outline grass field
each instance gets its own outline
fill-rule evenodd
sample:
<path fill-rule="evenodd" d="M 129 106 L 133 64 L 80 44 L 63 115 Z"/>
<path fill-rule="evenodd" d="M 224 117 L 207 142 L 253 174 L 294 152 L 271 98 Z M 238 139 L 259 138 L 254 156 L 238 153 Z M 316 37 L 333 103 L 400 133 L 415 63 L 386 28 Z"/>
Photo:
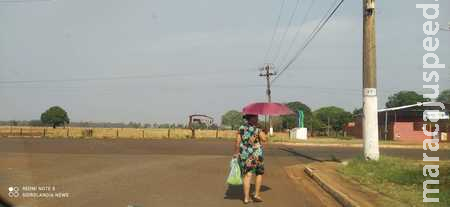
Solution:
<path fill-rule="evenodd" d="M 349 162 L 347 166 L 341 166 L 338 170 L 346 177 L 355 180 L 360 183 L 383 194 L 400 201 L 410 206 L 450 206 L 450 161 L 443 161 L 436 163 L 440 165 L 439 170 L 439 183 L 440 194 L 428 194 L 428 197 L 439 197 L 439 203 L 423 203 L 422 200 L 423 187 L 422 183 L 428 178 L 422 174 L 423 166 L 426 164 L 421 161 L 405 160 L 405 159 L 390 157 L 382 157 L 378 162 L 374 161 L 365 161 L 361 156 Z M 437 188 L 437 185 L 432 185 L 427 188 Z M 388 202 L 385 206 L 392 206 L 388 204 Z"/>
<path fill-rule="evenodd" d="M 190 129 L 180 128 L 104 128 L 88 128 L 74 127 L 58 128 L 54 129 L 50 127 L 41 127 L 19 126 L 9 127 L 11 126 L 0 126 L 0 137 L 37 137 L 60 138 L 80 138 L 78 139 L 101 138 L 117 139 L 121 138 L 144 139 L 164 139 L 168 138 L 173 139 L 190 139 L 192 136 L 192 132 Z M 301 140 L 289 139 L 289 132 L 274 132 L 274 135 L 269 138 L 269 142 L 275 143 L 279 142 L 318 144 L 341 144 L 348 145 L 361 144 L 363 143 L 362 139 L 348 137 L 344 138 L 326 137 L 308 137 L 308 140 Z M 236 130 L 205 130 L 195 129 L 195 139 L 209 139 L 213 138 L 228 139 L 236 139 Z M 380 140 L 380 146 L 387 145 L 422 145 L 422 143 L 410 143 L 395 141 L 384 141 Z M 441 148 L 450 148 L 450 143 L 441 143 Z"/>
<path fill-rule="evenodd" d="M 60 137 L 83 138 L 129 138 L 142 139 L 149 138 L 156 139 L 167 138 L 180 139 L 191 138 L 192 134 L 191 129 L 170 128 L 172 129 L 164 128 L 147 128 L 143 129 L 141 128 L 137 129 L 133 128 L 84 128 L 74 127 L 58 128 L 54 129 L 50 127 L 10 127 L 6 126 L 4 127 L 0 127 L 0 137 L 43 137 L 56 138 Z M 195 138 L 236 138 L 236 130 L 199 130 L 195 130 Z M 282 137 L 286 139 L 288 138 L 288 133 L 276 133 L 277 137 Z"/>

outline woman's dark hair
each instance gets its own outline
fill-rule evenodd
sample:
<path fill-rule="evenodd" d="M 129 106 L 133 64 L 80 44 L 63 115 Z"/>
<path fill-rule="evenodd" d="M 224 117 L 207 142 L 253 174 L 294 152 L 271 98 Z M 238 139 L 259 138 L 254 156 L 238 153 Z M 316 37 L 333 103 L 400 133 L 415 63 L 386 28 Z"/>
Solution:
<path fill-rule="evenodd" d="M 257 117 L 258 115 L 249 114 L 245 114 L 244 116 L 243 114 L 243 118 L 248 121 L 251 117 Z"/>

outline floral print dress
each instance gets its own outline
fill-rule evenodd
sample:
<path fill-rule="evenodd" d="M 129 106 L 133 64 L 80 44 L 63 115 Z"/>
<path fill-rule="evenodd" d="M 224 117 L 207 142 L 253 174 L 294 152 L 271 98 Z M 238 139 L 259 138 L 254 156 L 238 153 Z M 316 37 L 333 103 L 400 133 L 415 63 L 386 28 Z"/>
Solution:
<path fill-rule="evenodd" d="M 239 128 L 239 132 L 241 139 L 240 146 L 240 150 L 239 163 L 241 170 L 242 176 L 250 172 L 257 175 L 261 175 L 264 174 L 264 158 L 263 147 L 260 141 L 259 136 L 260 129 L 254 126 L 248 124 L 244 124 Z"/>

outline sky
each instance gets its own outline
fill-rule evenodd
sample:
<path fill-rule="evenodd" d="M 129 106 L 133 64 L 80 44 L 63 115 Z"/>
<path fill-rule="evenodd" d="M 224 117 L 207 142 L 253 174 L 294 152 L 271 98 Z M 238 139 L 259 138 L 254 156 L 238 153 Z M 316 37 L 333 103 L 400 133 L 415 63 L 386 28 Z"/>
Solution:
<path fill-rule="evenodd" d="M 24 120 L 39 119 L 41 113 L 51 106 L 58 105 L 67 110 L 72 121 L 124 122 L 136 121 L 147 123 L 161 122 L 186 123 L 190 114 L 206 114 L 214 117 L 219 124 L 222 113 L 232 109 L 240 110 L 247 103 L 266 100 L 264 79 L 258 76 L 258 69 L 266 62 L 275 62 L 275 70 L 279 70 L 292 56 L 335 0 L 300 0 L 296 10 L 296 0 L 285 0 L 278 27 L 276 23 L 283 0 L 249 0 L 245 1 L 193 0 L 189 1 L 157 0 L 0 0 L 0 120 Z M 346 0 L 334 16 L 290 68 L 274 82 L 272 92 L 274 102 L 300 101 L 315 109 L 327 106 L 338 106 L 350 111 L 362 105 L 362 0 Z M 423 93 L 422 66 L 422 57 L 425 53 L 421 43 L 426 36 L 423 32 L 422 25 L 425 21 L 421 10 L 414 7 L 416 3 L 440 3 L 440 15 L 436 21 L 445 26 L 450 20 L 450 1 L 414 0 L 381 1 L 377 0 L 377 68 L 379 108 L 383 108 L 388 96 L 402 90 L 413 90 Z M 438 70 L 440 77 L 438 84 L 442 90 L 450 88 L 450 32 L 441 31 L 436 36 L 440 41 L 440 46 L 436 53 L 447 68 Z M 294 10 L 295 14 L 290 25 L 289 20 Z M 274 28 L 275 37 L 270 48 Z"/>

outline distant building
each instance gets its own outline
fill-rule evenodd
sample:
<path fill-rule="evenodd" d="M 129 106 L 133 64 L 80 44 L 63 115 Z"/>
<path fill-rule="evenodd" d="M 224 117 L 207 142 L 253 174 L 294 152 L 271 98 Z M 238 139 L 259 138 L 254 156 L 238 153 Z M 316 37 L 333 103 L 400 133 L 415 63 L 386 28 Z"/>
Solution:
<path fill-rule="evenodd" d="M 417 104 L 391 108 L 382 109 L 378 110 L 379 134 L 380 140 L 390 140 L 410 142 L 421 142 L 425 139 L 433 138 L 424 134 L 422 128 L 425 123 L 429 132 L 435 131 L 436 124 L 439 124 L 439 133 L 436 137 L 445 142 L 449 142 L 450 126 L 449 114 L 450 108 L 450 104 L 444 104 L 446 109 L 442 110 L 437 106 L 432 106 L 434 102 L 426 102 Z M 346 126 L 346 131 L 348 135 L 358 138 L 362 138 L 362 115 L 355 116 L 353 121 Z M 435 123 L 423 120 L 424 112 L 428 111 L 426 116 L 430 119 L 435 119 L 439 118 L 439 121 Z"/>

